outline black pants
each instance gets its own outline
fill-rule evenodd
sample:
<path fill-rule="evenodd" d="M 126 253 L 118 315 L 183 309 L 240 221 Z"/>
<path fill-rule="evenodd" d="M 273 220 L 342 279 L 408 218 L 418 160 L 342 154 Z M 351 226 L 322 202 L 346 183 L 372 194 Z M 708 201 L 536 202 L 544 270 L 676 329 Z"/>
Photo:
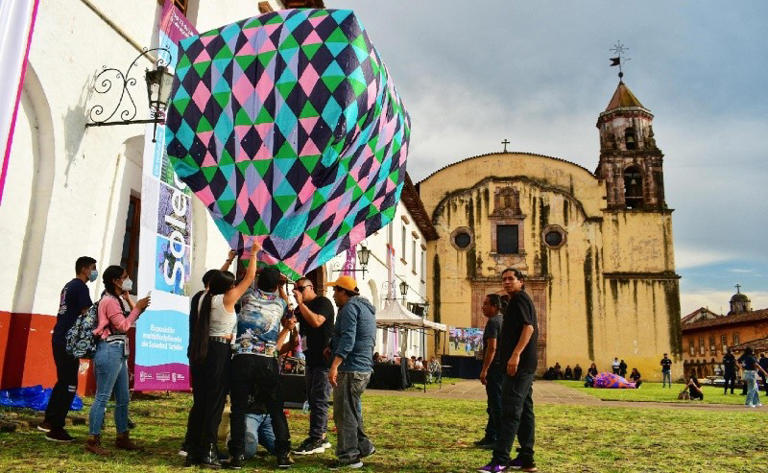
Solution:
<path fill-rule="evenodd" d="M 735 386 L 736 380 L 736 376 L 735 372 L 732 373 L 726 372 L 724 376 L 725 383 L 724 386 L 724 393 L 725 395 L 727 391 L 730 383 L 731 394 L 734 394 L 733 393 Z"/>
<path fill-rule="evenodd" d="M 497 433 L 501 422 L 503 408 L 502 395 L 502 386 L 505 375 L 503 371 L 503 367 L 499 365 L 493 364 L 489 367 L 486 379 L 487 408 L 488 418 L 484 437 L 486 440 L 495 441 L 498 437 Z"/>
<path fill-rule="evenodd" d="M 249 404 L 249 397 L 252 397 L 254 402 L 262 402 L 270 415 L 273 429 L 276 438 L 275 445 L 275 453 L 279 456 L 290 451 L 290 435 L 287 421 L 283 409 L 283 402 L 280 388 L 281 384 L 277 359 L 253 354 L 241 354 L 233 357 L 231 367 L 231 439 L 229 443 L 229 449 L 230 455 L 235 456 L 244 453 L 245 427 L 245 417 Z"/>
<path fill-rule="evenodd" d="M 54 360 L 57 372 L 57 381 L 53 389 L 45 414 L 45 421 L 55 428 L 63 428 L 65 424 L 65 419 L 77 391 L 78 379 L 79 359 L 72 356 L 67 352 L 65 346 L 52 342 L 52 348 Z"/>
<path fill-rule="evenodd" d="M 209 341 L 207 356 L 203 362 L 191 364 L 193 388 L 193 405 L 190 411 L 188 420 L 189 446 L 188 454 L 200 457 L 206 453 L 209 446 L 217 443 L 218 430 L 229 386 L 229 382 L 231 351 L 230 344 L 218 342 Z"/>
<path fill-rule="evenodd" d="M 498 464 L 505 465 L 510 462 L 509 454 L 516 434 L 520 443 L 519 456 L 523 459 L 532 460 L 534 455 L 535 429 L 535 419 L 532 396 L 532 385 L 534 377 L 534 372 L 528 373 L 523 372 L 511 377 L 505 374 L 502 386 L 502 416 L 493 453 L 492 461 Z"/>

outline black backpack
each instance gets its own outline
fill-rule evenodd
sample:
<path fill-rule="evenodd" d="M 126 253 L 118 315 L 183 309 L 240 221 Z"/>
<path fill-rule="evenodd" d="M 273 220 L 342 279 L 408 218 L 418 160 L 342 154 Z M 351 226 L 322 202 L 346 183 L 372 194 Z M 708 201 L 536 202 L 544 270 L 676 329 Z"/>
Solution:
<path fill-rule="evenodd" d="M 74 325 L 70 328 L 66 334 L 66 351 L 75 358 L 91 359 L 95 355 L 98 339 L 92 332 L 98 325 L 98 308 L 99 300 L 91 305 L 85 313 L 79 315 Z"/>

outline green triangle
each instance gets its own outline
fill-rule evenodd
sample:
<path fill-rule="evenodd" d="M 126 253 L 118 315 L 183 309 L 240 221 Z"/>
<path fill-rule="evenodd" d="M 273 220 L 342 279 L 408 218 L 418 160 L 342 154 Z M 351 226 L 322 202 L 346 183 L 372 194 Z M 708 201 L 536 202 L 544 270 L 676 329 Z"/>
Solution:
<path fill-rule="evenodd" d="M 367 51 L 368 48 L 365 41 L 364 36 L 362 33 L 356 37 L 351 43 L 354 46 L 362 50 L 363 51 Z"/>
<path fill-rule="evenodd" d="M 254 166 L 261 177 L 265 176 L 272 162 L 272 159 L 265 159 L 263 160 L 255 160 L 251 161 L 252 165 Z"/>
<path fill-rule="evenodd" d="M 286 100 L 298 82 L 290 81 L 279 84 L 274 85 L 278 90 L 282 97 Z"/>
<path fill-rule="evenodd" d="M 379 135 L 375 135 L 375 136 L 371 138 L 368 142 L 368 146 L 372 152 L 375 152 L 378 141 Z"/>
<path fill-rule="evenodd" d="M 311 60 L 317 52 L 322 45 L 322 43 L 316 43 L 314 44 L 310 44 L 301 46 L 301 49 L 309 60 Z"/>
<path fill-rule="evenodd" d="M 312 240 L 316 240 L 319 230 L 319 226 L 317 226 L 307 230 L 306 233 Z"/>
<path fill-rule="evenodd" d="M 218 164 L 221 168 L 221 166 L 230 165 L 234 164 L 234 160 L 230 153 L 225 149 L 222 153 L 218 161 Z"/>
<path fill-rule="evenodd" d="M 365 197 L 371 202 L 373 202 L 375 194 L 375 187 L 373 187 L 364 193 Z"/>
<path fill-rule="evenodd" d="M 292 34 L 288 34 L 288 35 L 280 44 L 278 49 L 281 50 L 291 49 L 299 47 L 299 43 L 296 40 Z"/>
<path fill-rule="evenodd" d="M 255 17 L 247 24 L 242 28 L 244 29 L 258 27 L 262 26 L 262 24 L 258 17 Z"/>
<path fill-rule="evenodd" d="M 218 59 L 230 59 L 234 56 L 232 52 L 226 44 L 219 50 L 219 51 L 214 58 L 215 60 Z"/>
<path fill-rule="evenodd" d="M 220 212 L 224 215 L 228 214 L 231 211 L 235 204 L 235 200 L 218 200 L 217 202 Z"/>
<path fill-rule="evenodd" d="M 177 70 L 181 68 L 190 67 L 191 63 L 188 56 L 184 53 L 179 59 L 177 64 L 176 67 Z"/>
<path fill-rule="evenodd" d="M 213 96 L 216 101 L 219 105 L 220 107 L 225 108 L 229 102 L 231 98 L 231 92 L 217 92 L 219 93 L 214 93 Z"/>
<path fill-rule="evenodd" d="M 310 101 L 306 101 L 306 102 L 298 118 L 307 118 L 316 117 L 320 116 L 319 112 L 314 108 Z"/>
<path fill-rule="evenodd" d="M 326 40 L 326 42 L 333 43 L 348 43 L 349 40 L 342 30 L 337 26 L 334 31 L 330 34 Z"/>
<path fill-rule="evenodd" d="M 352 79 L 349 80 L 349 81 L 355 93 L 355 96 L 358 97 L 367 89 L 366 85 L 356 80 Z"/>
<path fill-rule="evenodd" d="M 256 119 L 255 124 L 259 124 L 270 123 L 274 122 L 274 118 L 271 116 L 267 109 L 267 107 L 261 107 L 259 111 L 259 113 Z"/>
<path fill-rule="evenodd" d="M 182 98 L 184 99 L 179 99 L 173 100 L 172 105 L 178 110 L 179 114 L 179 115 L 183 116 L 186 109 L 188 105 L 191 100 L 190 98 Z"/>
<path fill-rule="evenodd" d="M 367 216 L 366 214 L 366 219 L 368 219 L 374 216 L 380 212 L 372 205 L 369 205 L 369 210 Z"/>
<path fill-rule="evenodd" d="M 273 196 L 273 200 L 277 203 L 278 207 L 284 212 L 294 203 L 296 199 L 296 195 L 282 196 L 277 195 Z"/>
<path fill-rule="evenodd" d="M 209 121 L 208 121 L 204 115 L 202 115 L 198 123 L 195 131 L 198 133 L 203 132 L 207 132 L 213 130 L 213 128 Z"/>
<path fill-rule="evenodd" d="M 205 73 L 208 69 L 210 67 L 211 61 L 204 61 L 193 64 L 193 67 L 197 73 L 200 78 L 202 78 Z"/>
<path fill-rule="evenodd" d="M 240 56 L 236 56 L 235 60 L 243 71 L 244 71 L 255 61 L 257 56 L 255 55 L 244 55 Z"/>
<path fill-rule="evenodd" d="M 236 167 L 239 169 L 241 175 L 244 177 L 246 176 L 247 170 L 251 165 L 251 161 L 243 161 L 235 163 Z"/>
<path fill-rule="evenodd" d="M 349 190 L 351 188 L 356 187 L 356 183 L 355 179 L 351 176 L 348 175 L 346 179 L 345 186 L 345 191 Z"/>
<path fill-rule="evenodd" d="M 311 155 L 307 156 L 303 156 L 299 157 L 299 159 L 309 173 L 312 173 L 321 157 L 320 155 Z"/>
<path fill-rule="evenodd" d="M 297 153 L 290 144 L 288 140 L 285 140 L 282 145 L 274 157 L 277 159 L 280 158 L 287 158 L 294 159 L 298 157 Z"/>
<path fill-rule="evenodd" d="M 202 37 L 216 36 L 217 35 L 220 33 L 219 29 L 214 29 L 199 35 Z"/>
<path fill-rule="evenodd" d="M 392 206 L 381 211 L 382 215 L 386 217 L 390 222 L 394 217 L 394 216 L 396 208 L 395 206 Z"/>
<path fill-rule="evenodd" d="M 363 195 L 363 191 L 361 190 L 359 186 L 355 185 L 353 188 L 352 198 L 353 200 L 357 200 L 359 197 Z"/>
<path fill-rule="evenodd" d="M 256 235 L 262 235 L 269 234 L 269 230 L 261 218 L 259 218 L 253 227 L 253 234 Z"/>
<path fill-rule="evenodd" d="M 396 170 L 391 173 L 390 173 L 388 177 L 393 183 L 397 183 L 398 181 L 399 174 L 399 170 Z"/>
<path fill-rule="evenodd" d="M 319 192 L 314 192 L 313 195 L 312 201 L 311 210 L 314 210 L 320 206 L 324 204 L 325 204 L 326 200 Z"/>
<path fill-rule="evenodd" d="M 340 84 L 345 80 L 345 76 L 323 76 L 321 79 L 331 93 L 333 93 Z"/>
<path fill-rule="evenodd" d="M 345 221 L 343 221 L 339 229 L 338 234 L 339 237 L 347 235 L 351 230 L 353 228 Z"/>
<path fill-rule="evenodd" d="M 250 234 L 250 229 L 246 221 L 243 221 L 235 227 L 235 229 L 244 234 Z"/>
<path fill-rule="evenodd" d="M 283 23 L 284 19 L 279 15 L 274 15 L 273 17 L 269 19 L 265 24 L 264 22 L 265 25 L 278 24 L 279 24 Z"/>
<path fill-rule="evenodd" d="M 235 117 L 235 126 L 248 125 L 252 125 L 253 123 L 252 119 L 248 115 L 244 108 L 240 108 L 237 113 Z"/>
<path fill-rule="evenodd" d="M 218 167 L 216 166 L 209 166 L 205 167 L 202 167 L 201 170 L 206 178 L 207 182 L 211 182 L 214 176 L 218 169 Z"/>
<path fill-rule="evenodd" d="M 322 16 L 326 16 L 330 13 L 328 11 L 323 9 L 324 10 L 317 10 L 309 16 L 311 17 L 309 18 L 317 18 Z"/>
<path fill-rule="evenodd" d="M 274 51 L 269 51 L 261 53 L 257 55 L 259 61 L 264 68 L 266 68 L 271 61 L 273 59 L 277 52 L 277 51 L 272 50 Z"/>
<path fill-rule="evenodd" d="M 327 244 L 326 243 L 328 237 L 328 233 L 325 233 L 315 240 L 318 245 L 318 246 L 323 247 Z"/>

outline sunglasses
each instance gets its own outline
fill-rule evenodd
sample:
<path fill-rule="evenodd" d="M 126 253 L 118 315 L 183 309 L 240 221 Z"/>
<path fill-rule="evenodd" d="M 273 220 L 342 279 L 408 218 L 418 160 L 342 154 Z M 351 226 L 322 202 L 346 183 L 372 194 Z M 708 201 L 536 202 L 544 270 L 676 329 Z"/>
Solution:
<path fill-rule="evenodd" d="M 307 288 L 311 288 L 314 286 L 310 285 L 306 285 L 302 286 L 297 286 L 296 285 L 295 290 L 301 291 L 300 292 Z"/>

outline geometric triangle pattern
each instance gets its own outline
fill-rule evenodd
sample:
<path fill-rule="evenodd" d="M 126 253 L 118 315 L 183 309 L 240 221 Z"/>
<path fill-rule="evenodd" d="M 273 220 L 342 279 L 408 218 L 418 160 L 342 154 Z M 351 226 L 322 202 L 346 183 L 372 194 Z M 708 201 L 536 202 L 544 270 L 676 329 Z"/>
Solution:
<path fill-rule="evenodd" d="M 391 222 L 403 187 L 411 121 L 386 69 L 360 21 L 351 10 L 299 9 L 265 13 L 182 40 L 171 99 L 166 111 L 166 140 L 168 154 L 177 174 L 202 201 L 232 248 L 249 250 L 255 239 L 261 243 L 260 264 L 273 265 L 292 278 L 304 275 Z"/>

